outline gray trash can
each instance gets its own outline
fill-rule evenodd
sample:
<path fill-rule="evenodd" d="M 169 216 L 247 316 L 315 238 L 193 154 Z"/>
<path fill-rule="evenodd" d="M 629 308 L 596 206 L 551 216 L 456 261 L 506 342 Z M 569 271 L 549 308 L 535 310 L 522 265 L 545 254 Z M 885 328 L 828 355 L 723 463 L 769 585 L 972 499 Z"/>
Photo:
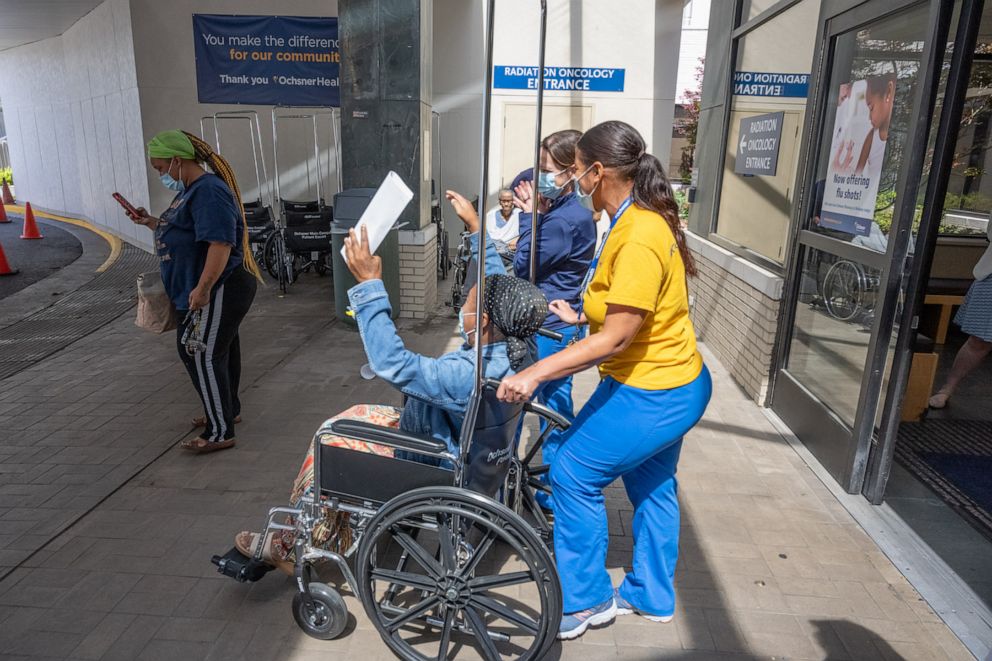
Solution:
<path fill-rule="evenodd" d="M 347 291 L 357 283 L 347 266 L 341 253 L 348 231 L 356 225 L 377 190 L 373 188 L 356 188 L 343 191 L 334 196 L 332 232 L 332 253 L 335 307 L 336 317 L 351 326 L 356 326 L 355 319 L 346 314 L 349 305 Z M 375 253 L 382 259 L 383 281 L 391 303 L 393 319 L 398 317 L 400 302 L 399 253 L 398 229 L 393 227 Z"/>

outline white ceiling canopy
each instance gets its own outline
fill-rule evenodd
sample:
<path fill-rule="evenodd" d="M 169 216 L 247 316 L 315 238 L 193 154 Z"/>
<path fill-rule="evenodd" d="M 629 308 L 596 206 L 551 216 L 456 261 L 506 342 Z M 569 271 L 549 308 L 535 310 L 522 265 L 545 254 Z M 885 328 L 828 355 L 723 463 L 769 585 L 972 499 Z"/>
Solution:
<path fill-rule="evenodd" d="M 0 0 L 0 51 L 62 34 L 77 21 L 98 6 L 103 0 Z"/>

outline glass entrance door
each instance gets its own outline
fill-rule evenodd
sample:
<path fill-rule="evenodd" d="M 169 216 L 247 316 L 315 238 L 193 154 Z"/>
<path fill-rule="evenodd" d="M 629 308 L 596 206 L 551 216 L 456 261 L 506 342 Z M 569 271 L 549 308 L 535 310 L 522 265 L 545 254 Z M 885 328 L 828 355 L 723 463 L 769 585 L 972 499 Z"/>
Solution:
<path fill-rule="evenodd" d="M 919 185 L 927 155 L 930 113 L 942 80 L 943 49 L 956 2 L 870 2 L 827 20 L 813 116 L 813 140 L 806 153 L 804 197 L 800 205 L 800 232 L 793 250 L 786 311 L 780 329 L 780 367 L 775 382 L 773 408 L 839 481 L 851 493 L 861 490 L 879 399 L 889 364 L 890 341 L 903 301 L 903 285 L 917 211 Z"/>

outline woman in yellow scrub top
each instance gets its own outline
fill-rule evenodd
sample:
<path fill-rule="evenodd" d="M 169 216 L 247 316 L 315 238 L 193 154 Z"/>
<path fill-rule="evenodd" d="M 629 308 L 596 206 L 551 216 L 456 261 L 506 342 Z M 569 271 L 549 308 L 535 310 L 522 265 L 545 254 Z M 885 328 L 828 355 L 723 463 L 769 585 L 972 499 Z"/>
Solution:
<path fill-rule="evenodd" d="M 659 161 L 648 153 L 640 133 L 623 122 L 611 121 L 596 126 L 584 134 L 577 147 L 575 179 L 580 200 L 597 211 L 605 211 L 611 219 L 610 231 L 589 271 L 582 308 L 578 313 L 562 302 L 552 302 L 552 308 L 565 321 L 590 324 L 590 336 L 504 380 L 498 394 L 505 401 L 528 401 L 540 385 L 597 365 L 603 380 L 577 416 L 556 457 L 550 476 L 555 504 L 555 553 L 564 595 L 564 614 L 558 637 L 571 640 L 591 626 L 606 624 L 619 615 L 636 613 L 654 622 L 670 622 L 674 612 L 673 580 L 678 551 L 679 513 L 675 474 L 683 437 L 701 418 L 711 395 L 711 379 L 699 353 L 688 311 L 687 275 L 695 275 L 694 263 L 682 232 L 671 186 Z M 634 548 L 632 568 L 618 588 L 613 588 L 605 567 L 608 539 L 607 519 L 602 490 L 620 476 L 635 508 L 633 520 Z"/>

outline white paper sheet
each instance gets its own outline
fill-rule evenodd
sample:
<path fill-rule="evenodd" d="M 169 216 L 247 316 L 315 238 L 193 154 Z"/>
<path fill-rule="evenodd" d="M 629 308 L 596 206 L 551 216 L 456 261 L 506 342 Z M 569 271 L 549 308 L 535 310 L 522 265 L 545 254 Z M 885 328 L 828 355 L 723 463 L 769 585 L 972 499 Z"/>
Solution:
<path fill-rule="evenodd" d="M 355 227 L 356 232 L 360 236 L 361 228 L 367 225 L 370 247 L 370 251 L 374 254 L 407 205 L 413 199 L 413 192 L 408 188 L 399 175 L 390 170 Z M 342 248 L 341 253 L 347 263 L 346 250 Z"/>

